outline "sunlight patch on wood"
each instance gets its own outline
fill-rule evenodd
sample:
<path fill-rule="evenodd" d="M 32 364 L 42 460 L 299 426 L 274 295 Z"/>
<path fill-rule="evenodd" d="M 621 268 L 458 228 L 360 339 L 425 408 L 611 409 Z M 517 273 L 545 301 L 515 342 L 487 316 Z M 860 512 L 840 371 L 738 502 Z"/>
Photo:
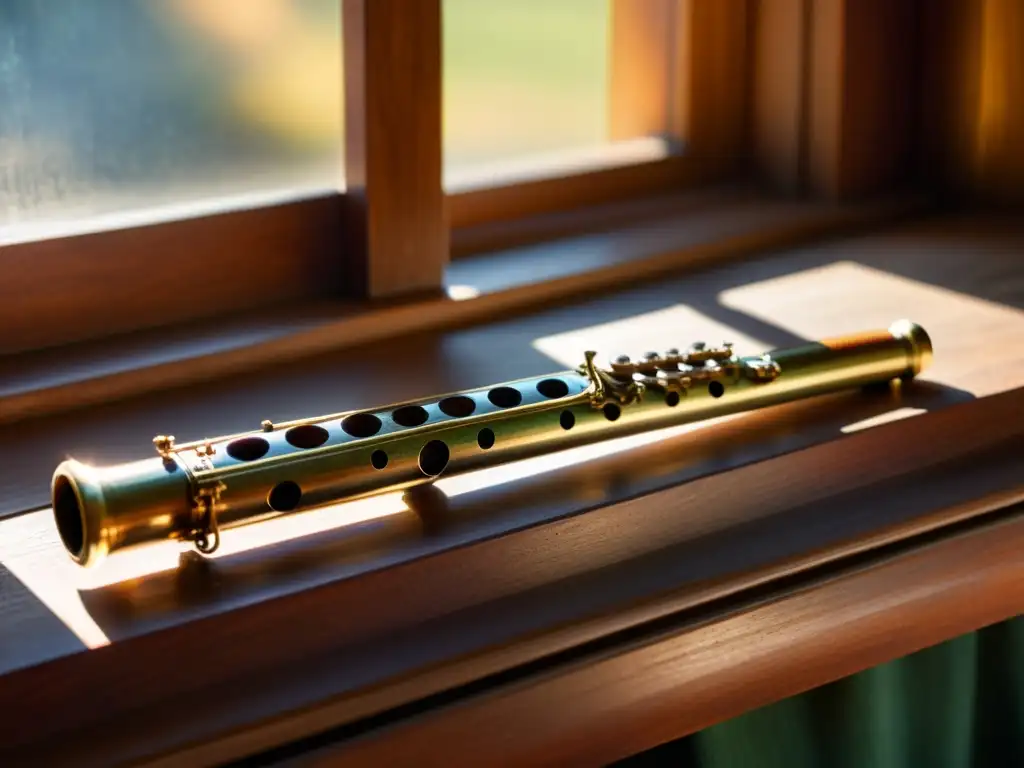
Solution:
<path fill-rule="evenodd" d="M 91 574 L 74 563 L 62 549 L 55 526 L 49 526 L 40 535 L 38 518 L 44 511 L 15 517 L 0 522 L 0 563 L 44 606 L 58 619 L 89 649 L 109 644 L 109 638 L 85 608 L 79 593 L 82 584 Z M 46 509 L 45 514 L 52 517 Z"/>
<path fill-rule="evenodd" d="M 844 434 L 848 434 L 919 415 L 928 412 L 924 409 L 920 408 L 904 407 L 847 425 L 840 429 Z"/>
<path fill-rule="evenodd" d="M 920 378 L 965 390 L 979 398 L 1024 385 L 1024 310 L 874 268 L 850 260 L 837 262 L 730 289 L 719 294 L 721 304 L 811 340 L 874 328 L 886 328 L 896 319 L 907 318 L 923 326 L 930 335 L 934 350 L 933 366 Z"/>
<path fill-rule="evenodd" d="M 21 583 L 89 648 L 104 646 L 110 641 L 83 604 L 81 593 L 116 584 L 127 586 L 154 574 L 178 568 L 181 554 L 190 549 L 189 545 L 177 542 L 164 542 L 115 553 L 95 568 L 83 568 L 72 562 L 62 547 L 55 527 L 50 523 L 44 526 L 45 535 L 39 536 L 40 517 L 52 518 L 48 509 L 0 521 L 0 561 Z M 257 548 L 407 511 L 407 507 L 397 492 L 380 496 L 326 506 L 224 531 L 221 546 L 211 557 L 217 559 Z"/>
<path fill-rule="evenodd" d="M 458 284 L 447 286 L 446 291 L 449 298 L 455 301 L 462 301 L 477 298 L 481 293 L 480 289 L 471 285 Z"/>
<path fill-rule="evenodd" d="M 639 355 L 649 350 L 663 351 L 669 348 L 685 348 L 695 341 L 703 341 L 710 344 L 728 341 L 734 344 L 737 354 L 744 355 L 760 354 L 769 347 L 763 340 L 740 333 L 727 324 L 715 320 L 687 305 L 680 304 L 641 314 L 628 314 L 629 306 L 623 306 L 624 317 L 618 320 L 579 328 L 570 331 L 536 339 L 531 346 L 558 363 L 574 369 L 582 363 L 584 351 L 595 350 L 599 360 L 607 360 L 620 354 Z"/>

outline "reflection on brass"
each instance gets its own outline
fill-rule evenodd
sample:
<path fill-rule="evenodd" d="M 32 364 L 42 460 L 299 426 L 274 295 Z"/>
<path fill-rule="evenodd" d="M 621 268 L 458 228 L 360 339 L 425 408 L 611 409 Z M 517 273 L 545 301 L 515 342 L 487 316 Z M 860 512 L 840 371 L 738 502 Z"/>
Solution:
<path fill-rule="evenodd" d="M 932 346 L 923 328 L 901 320 L 886 330 L 823 340 L 746 357 L 736 355 L 731 344 L 709 346 L 697 342 L 687 350 L 616 357 L 606 365 L 598 365 L 596 353 L 587 352 L 579 369 L 392 405 L 277 424 L 265 420 L 259 430 L 177 445 L 170 435 L 153 438 L 159 456 L 101 469 L 70 459 L 57 466 L 52 483 L 53 514 L 62 540 L 74 561 L 90 566 L 116 550 L 167 539 L 191 542 L 203 554 L 215 551 L 222 531 L 296 511 L 390 491 L 404 491 L 441 477 L 631 434 L 687 423 L 842 390 L 914 377 L 931 362 Z M 295 427 L 316 427 L 316 441 L 295 440 Z"/>
<path fill-rule="evenodd" d="M 174 436 L 158 435 L 153 438 L 153 443 L 155 448 L 160 456 L 166 459 L 171 458 L 171 452 L 173 449 L 175 440 Z"/>
<path fill-rule="evenodd" d="M 591 401 L 594 407 L 601 408 L 609 402 L 625 405 L 640 401 L 649 388 L 664 394 L 671 392 L 684 395 L 694 386 L 717 380 L 723 383 L 740 379 L 756 382 L 767 382 L 776 378 L 781 371 L 779 366 L 767 352 L 759 357 L 739 358 L 734 354 L 731 342 L 709 348 L 704 342 L 695 342 L 687 352 L 681 353 L 675 348 L 664 353 L 648 352 L 635 360 L 626 355 L 615 357 L 606 371 L 595 364 L 596 353 L 592 351 L 585 352 L 585 362 L 578 370 L 591 381 Z"/>
<path fill-rule="evenodd" d="M 210 441 L 206 441 L 195 448 L 196 454 L 200 456 L 212 456 L 217 451 Z"/>

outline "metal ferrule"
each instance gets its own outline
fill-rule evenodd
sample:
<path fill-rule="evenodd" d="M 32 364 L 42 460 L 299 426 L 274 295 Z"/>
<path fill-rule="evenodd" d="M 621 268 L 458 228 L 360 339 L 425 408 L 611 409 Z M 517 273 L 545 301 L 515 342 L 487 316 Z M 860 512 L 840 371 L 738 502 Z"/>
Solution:
<path fill-rule="evenodd" d="M 222 531 L 292 512 L 430 482 L 441 475 L 462 472 L 653 429 L 667 427 L 898 378 L 912 378 L 931 362 L 931 343 L 923 328 L 902 320 L 885 330 L 820 341 L 749 357 L 737 357 L 728 343 L 711 348 L 699 343 L 682 352 L 648 353 L 635 359 L 622 357 L 601 368 L 589 352 L 580 368 L 447 395 L 276 425 L 265 420 L 259 430 L 180 445 L 164 435 L 154 439 L 157 457 L 99 469 L 70 459 L 56 467 L 52 487 L 54 515 L 63 543 L 75 561 L 90 566 L 116 550 L 167 539 L 192 541 L 202 553 L 216 549 Z"/>

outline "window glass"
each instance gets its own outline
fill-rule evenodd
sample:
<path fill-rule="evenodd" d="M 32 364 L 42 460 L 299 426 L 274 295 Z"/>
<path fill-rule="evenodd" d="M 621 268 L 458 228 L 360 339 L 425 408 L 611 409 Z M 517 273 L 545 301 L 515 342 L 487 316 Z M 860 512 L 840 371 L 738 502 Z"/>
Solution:
<path fill-rule="evenodd" d="M 282 195 L 338 188 L 342 182 L 341 2 L 333 0 L 0 0 L 0 241 L 21 225 L 71 220 L 168 205 L 214 203 L 237 196 Z"/>
<path fill-rule="evenodd" d="M 611 0 L 443 0 L 444 100 L 444 148 L 446 181 L 451 185 L 488 169 L 578 151 L 606 142 L 608 135 Z"/>

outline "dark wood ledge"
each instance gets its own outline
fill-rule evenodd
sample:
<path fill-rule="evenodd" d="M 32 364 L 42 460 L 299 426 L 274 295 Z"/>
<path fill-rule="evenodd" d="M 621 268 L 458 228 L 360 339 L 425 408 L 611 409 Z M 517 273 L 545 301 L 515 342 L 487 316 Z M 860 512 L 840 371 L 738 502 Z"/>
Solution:
<path fill-rule="evenodd" d="M 1014 417 L 1024 406 L 1024 391 L 1015 389 L 762 460 L 754 458 L 795 427 L 829 420 L 806 404 L 767 410 L 756 425 L 723 421 L 693 449 L 720 458 L 696 462 L 702 474 L 636 495 L 659 479 L 614 473 L 614 466 L 644 462 L 633 455 L 489 487 L 444 501 L 434 496 L 411 504 L 419 516 L 402 514 L 157 573 L 129 574 L 112 584 L 89 588 L 84 576 L 63 565 L 46 513 L 22 516 L 0 523 L 3 564 L 31 593 L 54 609 L 79 604 L 80 616 L 64 610 L 65 627 L 86 616 L 109 640 L 90 650 L 58 636 L 58 627 L 25 628 L 26 603 L 5 603 L 2 709 L 18 714 L 0 724 L 0 741 L 15 759 L 28 754 L 54 765 L 73 755 L 78 765 L 104 765 L 177 753 L 175 761 L 205 765 L 377 716 L 449 691 L 457 703 L 474 691 L 504 699 L 494 675 L 513 675 L 512 692 L 538 690 L 531 675 L 571 677 L 579 659 L 558 660 L 564 653 L 666 621 L 680 612 L 753 609 L 768 597 L 781 599 L 797 584 L 812 589 L 823 568 L 922 536 L 946 534 L 1024 500 L 1024 424 Z M 906 600 L 928 612 L 913 632 L 890 632 L 897 640 L 812 663 L 817 680 L 846 673 L 845 663 L 867 665 L 1024 609 L 1024 590 L 974 593 L 978 610 L 945 611 L 945 589 L 923 590 L 913 578 L 940 566 L 928 564 L 887 582 L 890 599 L 857 608 L 873 618 L 875 642 L 901 623 Z M 1017 527 L 1006 548 L 969 545 L 960 554 L 981 582 L 954 570 L 956 594 L 972 585 L 994 588 L 1021 577 Z M 847 608 L 838 600 L 834 614 L 807 618 L 808 639 L 793 616 L 787 622 L 802 653 Z M 762 703 L 766 688 L 747 695 L 727 677 L 733 663 L 718 669 L 732 708 Z M 761 633 L 739 632 L 728 658 L 759 654 Z M 743 445 L 743 455 L 720 461 L 724 445 Z M 619 477 L 601 493 L 593 487 L 593 477 Z M 680 460 L 681 445 L 663 442 L 656 447 Z M 78 706 L 102 690 L 104 707 Z M 539 728 L 536 749 L 547 748 L 550 731 Z M 480 732 L 493 734 L 501 720 L 487 718 Z M 702 709 L 703 722 L 733 710 Z M 116 732 L 119 739 L 91 739 L 88 734 Z M 654 472 L 662 483 L 681 470 Z M 798 687 L 812 684 L 808 674 L 792 679 Z M 486 689 L 451 693 L 474 682 Z M 200 660 L 203 674 L 183 674 Z M 850 406 L 833 402 L 833 417 Z M 419 744 L 415 722 L 409 744 Z"/>
<path fill-rule="evenodd" d="M 0 357 L 0 424 L 13 422 L 246 372 L 414 332 L 456 327 L 670 274 L 889 221 L 923 210 L 922 199 L 902 197 L 869 204 L 848 206 L 768 200 L 747 190 L 717 191 L 661 199 L 544 216 L 516 226 L 482 227 L 456 235 L 464 250 L 531 241 L 541 237 L 561 237 L 543 244 L 491 250 L 454 261 L 447 269 L 447 294 L 366 303 L 304 302 L 300 305 L 269 306 L 264 310 L 57 348 Z M 598 220 L 605 223 L 598 234 L 578 234 Z"/>
<path fill-rule="evenodd" d="M 392 765 L 413 762 L 419 766 L 486 765 L 596 765 L 623 758 L 768 704 L 1024 612 L 1024 506 L 1014 514 L 942 540 L 924 543 L 794 585 L 782 594 L 758 597 L 745 604 L 724 606 L 715 614 L 699 616 L 596 654 L 429 712 L 301 756 L 302 766 Z M 282 749 L 282 759 L 296 753 Z"/>
<path fill-rule="evenodd" d="M 169 428 L 184 439 L 254 427 L 263 416 L 280 420 L 540 374 L 573 362 L 587 346 L 603 351 L 729 335 L 743 351 L 883 325 L 907 315 L 927 328 L 936 347 L 935 365 L 913 385 L 809 400 L 577 453 L 492 468 L 468 480 L 446 477 L 425 493 L 353 503 L 233 531 L 216 558 L 200 562 L 168 545 L 85 572 L 63 555 L 48 509 L 0 519 L 0 709 L 18 714 L 0 721 L 0 761 L 111 765 L 135 759 L 204 765 L 297 740 L 365 735 L 369 750 L 386 723 L 419 744 L 419 713 L 448 734 L 441 706 L 479 708 L 481 733 L 491 733 L 490 703 L 602 664 L 658 643 L 736 636 L 725 667 L 711 665 L 702 685 L 728 689 L 714 718 L 790 689 L 768 686 L 761 663 L 744 679 L 734 660 L 766 646 L 741 618 L 776 605 L 798 606 L 780 618 L 801 653 L 833 627 L 813 606 L 867 622 L 865 647 L 847 655 L 859 665 L 902 653 L 1022 609 L 1004 581 L 1020 574 L 1002 560 L 1020 547 L 977 549 L 965 531 L 1022 499 L 1024 431 L 1024 289 L 1017 266 L 1022 230 L 1017 223 L 967 216 L 914 222 L 707 269 L 476 327 L 393 338 L 388 344 L 297 359 L 247 375 L 0 427 L 0 513 L 45 507 L 51 468 L 67 454 L 99 463 L 136 459 L 154 434 Z M 964 552 L 887 573 L 889 601 L 857 588 L 820 603 L 786 603 L 843 581 L 840 570 L 872 559 L 923 535 Z M 811 657 L 808 674 L 791 676 L 798 689 L 845 673 L 840 661 Z M 630 747 L 664 738 L 670 723 L 659 715 L 649 731 L 620 734 Z M 978 574 L 974 603 L 953 611 L 947 602 L 963 594 L 963 566 Z M 787 670 L 797 662 L 772 645 L 765 661 Z M 663 700 L 639 687 L 636 702 L 656 714 Z M 522 750 L 544 749 L 551 731 L 540 728 Z M 917 620 L 912 631 L 894 631 L 904 614 Z M 723 609 L 740 623 L 720 623 Z"/>

